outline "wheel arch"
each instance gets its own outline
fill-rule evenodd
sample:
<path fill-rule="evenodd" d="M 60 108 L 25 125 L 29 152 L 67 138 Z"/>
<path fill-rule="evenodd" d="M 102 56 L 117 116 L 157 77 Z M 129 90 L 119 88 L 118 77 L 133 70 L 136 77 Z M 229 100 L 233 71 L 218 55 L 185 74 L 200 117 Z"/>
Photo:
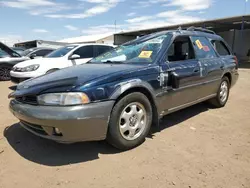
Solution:
<path fill-rule="evenodd" d="M 0 66 L 4 66 L 13 67 L 14 65 L 13 64 L 5 63 L 0 63 Z"/>
<path fill-rule="evenodd" d="M 152 106 L 153 114 L 153 121 L 152 125 L 155 126 L 155 125 L 158 126 L 159 122 L 159 117 L 156 102 L 154 93 L 153 88 L 146 83 L 142 84 L 143 83 L 137 84 L 139 83 L 130 85 L 130 87 L 128 87 L 124 85 L 122 86 L 118 89 L 116 91 L 111 97 L 111 99 L 115 100 L 115 102 L 113 107 L 115 106 L 117 102 L 127 95 L 135 92 L 139 92 L 143 94 L 147 97 L 150 102 Z M 124 89 L 125 88 L 127 89 Z"/>
<path fill-rule="evenodd" d="M 227 77 L 229 81 L 230 86 L 231 86 L 232 80 L 232 76 L 230 72 L 225 72 L 227 73 L 224 73 L 223 77 Z"/>

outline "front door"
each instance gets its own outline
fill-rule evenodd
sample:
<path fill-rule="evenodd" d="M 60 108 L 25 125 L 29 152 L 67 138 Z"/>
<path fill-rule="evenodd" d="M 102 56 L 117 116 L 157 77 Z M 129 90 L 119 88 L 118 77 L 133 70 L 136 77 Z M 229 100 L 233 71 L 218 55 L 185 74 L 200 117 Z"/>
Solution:
<path fill-rule="evenodd" d="M 165 94 L 164 101 L 165 110 L 171 111 L 183 105 L 185 105 L 194 101 L 201 98 L 201 95 L 199 91 L 202 85 L 203 79 L 201 75 L 201 63 L 196 59 L 193 46 L 189 37 L 187 36 L 181 36 L 176 38 L 168 50 L 166 60 L 166 64 L 162 66 L 162 70 L 163 74 L 169 75 L 169 73 L 173 73 L 178 75 L 179 83 L 179 88 L 177 89 L 172 88 L 171 82 L 168 81 L 167 85 L 162 85 L 164 96 Z"/>

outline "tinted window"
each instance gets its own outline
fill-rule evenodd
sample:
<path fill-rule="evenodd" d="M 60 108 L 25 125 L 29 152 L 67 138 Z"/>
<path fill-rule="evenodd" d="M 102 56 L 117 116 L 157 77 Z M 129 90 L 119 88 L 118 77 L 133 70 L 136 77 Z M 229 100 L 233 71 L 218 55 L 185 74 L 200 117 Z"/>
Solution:
<path fill-rule="evenodd" d="M 219 55 L 224 56 L 230 55 L 230 52 L 226 46 L 222 41 L 212 41 L 212 45 L 213 44 L 215 49 L 218 53 Z"/>
<path fill-rule="evenodd" d="M 46 57 L 51 58 L 63 57 L 64 56 L 72 50 L 78 46 L 74 45 L 70 45 L 72 46 L 68 46 L 60 48 L 48 54 Z"/>
<path fill-rule="evenodd" d="M 196 54 L 197 58 L 201 59 L 204 58 L 212 58 L 217 57 L 216 52 L 215 52 L 213 47 L 212 45 L 207 38 L 203 37 L 191 37 Z"/>
<path fill-rule="evenodd" d="M 30 49 L 28 49 L 23 52 L 22 53 L 23 56 L 27 56 L 28 55 L 36 49 L 32 48 Z"/>
<path fill-rule="evenodd" d="M 7 46 L 1 45 L 1 42 L 0 44 L 0 58 L 9 57 L 19 57 L 21 56 L 17 53 L 8 48 Z"/>
<path fill-rule="evenodd" d="M 194 59 L 195 58 L 194 53 L 194 51 L 190 40 L 189 37 L 177 37 L 172 44 L 168 50 L 167 57 L 170 62 L 173 61 L 182 61 L 190 59 Z"/>
<path fill-rule="evenodd" d="M 0 57 L 8 57 L 10 55 L 8 53 L 0 48 Z"/>
<path fill-rule="evenodd" d="M 107 46 L 95 46 L 96 51 L 95 56 L 101 55 L 102 54 L 114 48 Z"/>
<path fill-rule="evenodd" d="M 85 46 L 81 47 L 79 49 L 75 50 L 73 54 L 77 54 L 78 55 L 82 58 L 91 58 L 95 55 L 94 54 L 93 46 Z"/>
<path fill-rule="evenodd" d="M 36 56 L 41 56 L 42 57 L 48 54 L 54 50 L 44 49 L 43 50 L 39 50 L 33 53 L 34 54 L 36 54 Z"/>

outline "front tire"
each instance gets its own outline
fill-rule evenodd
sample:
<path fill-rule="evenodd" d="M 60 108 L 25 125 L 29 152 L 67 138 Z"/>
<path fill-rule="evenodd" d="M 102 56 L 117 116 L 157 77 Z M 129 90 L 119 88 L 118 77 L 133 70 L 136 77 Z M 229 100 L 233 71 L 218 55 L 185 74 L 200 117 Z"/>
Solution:
<path fill-rule="evenodd" d="M 210 103 L 214 106 L 218 108 L 220 108 L 225 106 L 227 102 L 229 97 L 230 87 L 230 83 L 228 78 L 227 77 L 223 77 L 221 81 L 220 85 L 217 92 L 217 96 L 214 98 L 210 100 Z"/>
<path fill-rule="evenodd" d="M 111 113 L 107 138 L 108 143 L 109 143 L 115 147 L 122 150 L 126 150 L 131 149 L 143 143 L 145 139 L 149 132 L 152 122 L 152 107 L 149 100 L 144 94 L 137 92 L 127 95 L 117 102 L 114 107 Z"/>
<path fill-rule="evenodd" d="M 11 78 L 10 73 L 12 66 L 6 65 L 0 65 L 0 81 L 9 81 Z"/>

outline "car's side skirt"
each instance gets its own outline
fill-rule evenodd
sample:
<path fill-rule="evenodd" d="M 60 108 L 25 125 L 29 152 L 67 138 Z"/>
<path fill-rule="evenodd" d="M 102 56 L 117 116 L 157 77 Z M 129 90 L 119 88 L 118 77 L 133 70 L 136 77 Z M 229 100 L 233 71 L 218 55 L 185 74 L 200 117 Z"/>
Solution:
<path fill-rule="evenodd" d="M 177 111 L 191 106 L 205 101 L 215 97 L 217 94 L 210 94 L 212 95 L 207 96 L 191 102 L 175 107 L 167 110 L 164 114 L 164 115 L 172 113 Z"/>

